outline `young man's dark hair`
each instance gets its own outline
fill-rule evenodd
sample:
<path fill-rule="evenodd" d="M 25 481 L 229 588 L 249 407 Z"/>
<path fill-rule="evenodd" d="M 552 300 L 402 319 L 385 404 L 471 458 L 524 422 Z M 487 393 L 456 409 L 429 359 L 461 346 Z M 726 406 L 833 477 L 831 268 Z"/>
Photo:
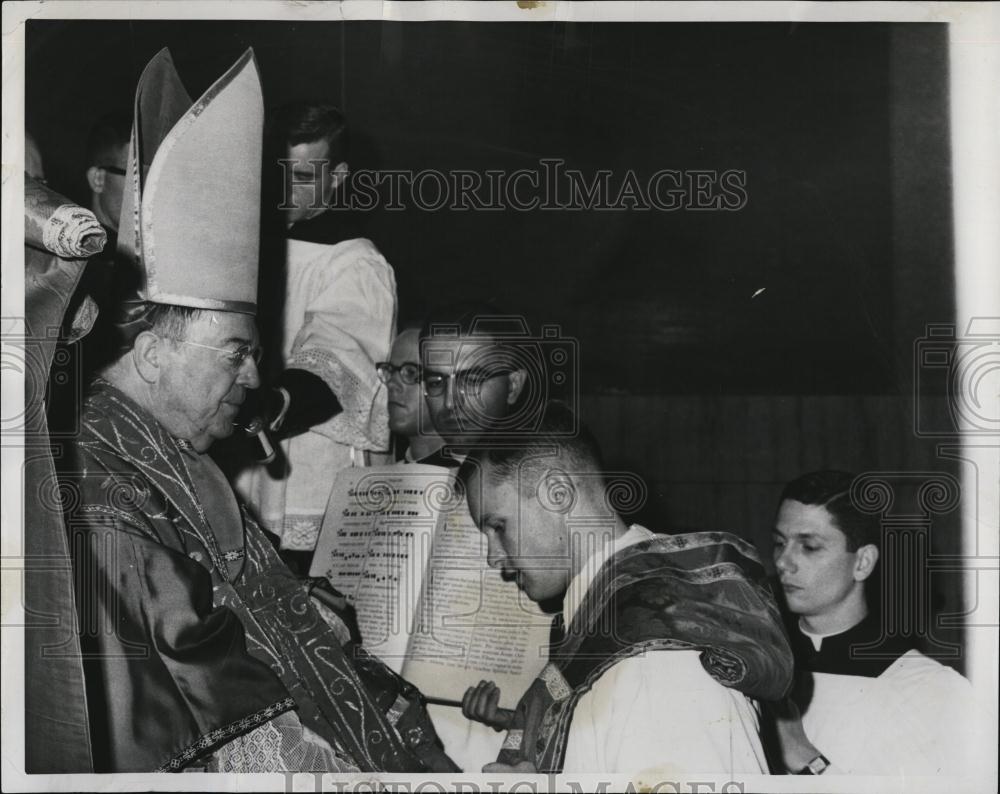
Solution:
<path fill-rule="evenodd" d="M 335 106 L 329 104 L 300 101 L 283 105 L 274 109 L 268 123 L 268 134 L 273 142 L 290 146 L 322 140 L 328 143 L 328 155 L 332 164 L 336 164 L 347 159 L 349 136 L 346 118 Z"/>
<path fill-rule="evenodd" d="M 265 206 L 273 206 L 280 210 L 277 214 L 265 213 L 265 235 L 277 234 L 277 227 L 271 225 L 282 219 L 289 238 L 329 245 L 360 237 L 359 221 L 352 213 L 343 211 L 347 205 L 339 206 L 336 213 L 328 212 L 336 196 L 345 199 L 348 173 L 348 129 L 345 117 L 334 105 L 315 101 L 297 101 L 269 109 L 265 126 L 265 180 L 262 191 Z"/>
<path fill-rule="evenodd" d="M 106 114 L 100 117 L 92 127 L 88 135 L 86 153 L 86 166 L 102 166 L 107 164 L 109 158 L 117 157 L 119 148 L 128 144 L 130 140 L 133 117 L 130 111 L 120 109 Z"/>
<path fill-rule="evenodd" d="M 851 486 L 856 476 L 848 472 L 836 470 L 822 470 L 805 474 L 787 484 L 778 503 L 791 500 L 807 505 L 815 505 L 825 507 L 847 539 L 847 551 L 854 551 L 865 545 L 880 546 L 880 525 L 877 515 L 861 511 L 851 499 Z"/>
<path fill-rule="evenodd" d="M 963 736 L 971 691 L 967 682 L 953 671 L 916 651 L 911 638 L 902 634 L 906 621 L 888 621 L 866 590 L 880 591 L 870 583 L 881 566 L 879 516 L 862 511 L 851 497 L 856 476 L 845 471 L 823 470 L 801 475 L 783 489 L 774 525 L 773 560 L 791 617 L 788 629 L 801 683 L 789 700 L 772 705 L 781 762 L 789 773 L 822 774 L 830 767 L 843 774 L 890 775 L 960 774 L 969 767 L 968 741 Z M 911 574 L 890 563 L 885 581 L 892 598 L 906 597 L 907 589 L 898 587 Z M 909 610 L 925 608 L 921 603 L 906 604 Z M 905 545 L 886 552 L 905 553 Z"/>

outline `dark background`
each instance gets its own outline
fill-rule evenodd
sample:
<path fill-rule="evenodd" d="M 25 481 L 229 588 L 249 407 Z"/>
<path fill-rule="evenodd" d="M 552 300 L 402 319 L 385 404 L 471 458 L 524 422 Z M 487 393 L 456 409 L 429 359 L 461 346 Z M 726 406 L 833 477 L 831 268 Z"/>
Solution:
<path fill-rule="evenodd" d="M 748 203 L 742 211 L 640 211 L 428 212 L 417 208 L 369 213 L 367 230 L 400 275 L 402 317 L 423 315 L 430 303 L 473 295 L 487 297 L 538 322 L 554 323 L 580 341 L 588 388 L 672 393 L 735 387 L 766 392 L 886 392 L 902 377 L 893 347 L 890 118 L 889 25 L 685 24 L 611 24 L 90 22 L 29 23 L 27 122 L 43 149 L 51 181 L 76 198 L 87 199 L 82 148 L 90 125 L 101 112 L 131 103 L 139 73 L 158 48 L 168 45 L 192 97 L 200 94 L 250 45 L 258 56 L 267 104 L 318 97 L 343 107 L 355 132 L 354 168 L 507 170 L 537 167 L 543 157 L 558 157 L 587 174 L 611 168 L 615 187 L 631 168 L 643 182 L 659 168 L 746 171 Z M 948 319 L 951 307 L 950 270 L 944 262 L 940 273 L 924 273 L 938 319 Z"/>
<path fill-rule="evenodd" d="M 782 483 L 807 470 L 830 467 L 890 473 L 955 471 L 916 430 L 916 408 L 948 422 L 944 397 L 915 396 L 914 347 L 928 324 L 953 321 L 954 301 L 947 107 L 947 30 L 935 24 L 586 24 L 29 21 L 26 40 L 26 121 L 42 148 L 50 184 L 85 204 L 84 143 L 92 121 L 109 110 L 130 106 L 140 72 L 154 52 L 168 45 L 190 94 L 196 98 L 250 45 L 256 50 L 268 106 L 310 97 L 336 103 L 348 114 L 353 136 L 352 168 L 533 170 L 547 156 L 588 173 L 611 168 L 616 186 L 630 168 L 642 178 L 662 168 L 746 171 L 747 206 L 738 212 L 580 210 L 527 212 L 375 211 L 366 216 L 366 231 L 396 268 L 402 319 L 419 317 L 433 305 L 463 298 L 485 298 L 526 317 L 533 330 L 550 323 L 578 342 L 581 391 L 571 396 L 603 444 L 611 469 L 639 472 L 649 485 L 648 500 L 636 515 L 658 530 L 723 529 L 751 538 L 767 555 L 770 525 Z M 932 519 L 932 554 L 959 551 L 958 511 Z M 935 574 L 933 612 L 960 611 L 959 575 Z"/>

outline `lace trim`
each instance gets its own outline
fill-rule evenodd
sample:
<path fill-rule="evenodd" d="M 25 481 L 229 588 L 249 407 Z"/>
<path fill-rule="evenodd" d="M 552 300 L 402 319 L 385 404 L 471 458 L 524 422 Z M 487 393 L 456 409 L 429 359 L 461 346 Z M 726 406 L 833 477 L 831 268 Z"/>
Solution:
<path fill-rule="evenodd" d="M 155 771 L 160 772 L 172 772 L 180 770 L 188 763 L 219 743 L 240 735 L 250 730 L 284 712 L 294 708 L 296 704 L 292 698 L 287 698 L 220 728 L 210 731 Z"/>
<path fill-rule="evenodd" d="M 211 757 L 206 770 L 210 772 L 239 773 L 311 772 L 355 772 L 360 771 L 348 760 L 338 755 L 327 741 L 301 724 L 294 710 L 283 714 L 245 734 L 221 745 Z"/>
<path fill-rule="evenodd" d="M 550 662 L 541 671 L 540 676 L 553 700 L 558 701 L 564 700 L 572 694 L 572 690 L 568 683 L 556 665 Z"/>
<path fill-rule="evenodd" d="M 508 731 L 502 745 L 501 750 L 508 750 L 515 751 L 520 750 L 523 739 L 523 729 L 512 729 Z"/>
<path fill-rule="evenodd" d="M 338 398 L 343 411 L 330 420 L 321 431 L 343 445 L 356 447 L 360 449 L 385 450 L 389 448 L 389 438 L 386 388 L 374 376 L 364 379 L 350 368 L 350 363 L 357 365 L 362 362 L 345 362 L 328 351 L 309 348 L 297 352 L 290 357 L 287 366 L 301 368 L 311 372 L 322 378 Z M 372 362 L 364 361 L 366 365 L 374 370 Z"/>
<path fill-rule="evenodd" d="M 107 235 L 95 216 L 91 211 L 74 204 L 64 204 L 57 208 L 42 228 L 42 243 L 50 251 L 63 258 L 79 258 L 88 257 L 101 251 L 107 240 Z"/>

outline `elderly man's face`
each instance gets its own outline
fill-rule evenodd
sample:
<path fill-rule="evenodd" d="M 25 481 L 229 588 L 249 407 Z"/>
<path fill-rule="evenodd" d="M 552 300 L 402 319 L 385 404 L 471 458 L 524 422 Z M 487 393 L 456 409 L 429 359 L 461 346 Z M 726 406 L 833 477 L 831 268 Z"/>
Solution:
<path fill-rule="evenodd" d="M 519 394 L 518 375 L 510 370 L 510 363 L 501 346 L 491 339 L 466 337 L 453 339 L 424 339 L 421 345 L 424 390 L 431 419 L 437 432 L 450 444 L 471 443 L 493 431 L 509 429 L 505 421 Z"/>
<path fill-rule="evenodd" d="M 335 185 L 333 170 L 339 164 L 329 162 L 329 146 L 326 140 L 321 139 L 316 141 L 301 143 L 288 148 L 286 157 L 293 162 L 286 164 L 285 172 L 285 206 L 291 209 L 285 209 L 285 220 L 288 225 L 320 214 L 331 201 Z"/>
<path fill-rule="evenodd" d="M 260 384 L 258 371 L 252 355 L 237 364 L 234 360 L 236 352 L 247 348 L 256 349 L 257 331 L 252 317 L 241 313 L 207 311 L 191 322 L 184 342 L 163 339 L 163 354 L 156 407 L 156 417 L 174 436 L 188 440 L 197 451 L 203 452 L 216 440 L 228 437 L 234 430 L 233 423 L 249 389 L 257 388 Z"/>
<path fill-rule="evenodd" d="M 476 524 L 487 539 L 489 566 L 502 569 L 505 579 L 514 579 L 521 590 L 533 601 L 540 602 L 560 597 L 566 592 L 571 576 L 570 536 L 564 514 L 549 509 L 541 503 L 536 492 L 524 496 L 515 479 L 508 478 L 494 483 L 487 463 L 485 476 L 474 475 L 469 479 L 467 495 L 469 510 Z"/>

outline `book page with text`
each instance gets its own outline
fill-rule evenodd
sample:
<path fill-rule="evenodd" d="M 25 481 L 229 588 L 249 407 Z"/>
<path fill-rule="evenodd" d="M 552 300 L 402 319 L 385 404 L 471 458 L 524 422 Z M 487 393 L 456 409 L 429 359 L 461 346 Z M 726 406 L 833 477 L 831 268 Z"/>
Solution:
<path fill-rule="evenodd" d="M 448 469 L 432 466 L 409 465 L 345 469 L 338 474 L 327 508 L 309 575 L 326 577 L 355 608 L 364 647 L 398 673 L 402 670 L 417 612 L 434 533 L 440 514 L 435 503 L 449 475 Z"/>
<path fill-rule="evenodd" d="M 546 662 L 551 620 L 511 582 L 503 581 L 499 571 L 488 568 L 485 541 L 463 504 L 447 513 L 435 536 L 419 619 L 412 636 L 403 675 L 429 696 L 459 702 L 466 689 L 484 679 L 494 681 L 501 690 L 500 706 L 512 709 Z"/>

